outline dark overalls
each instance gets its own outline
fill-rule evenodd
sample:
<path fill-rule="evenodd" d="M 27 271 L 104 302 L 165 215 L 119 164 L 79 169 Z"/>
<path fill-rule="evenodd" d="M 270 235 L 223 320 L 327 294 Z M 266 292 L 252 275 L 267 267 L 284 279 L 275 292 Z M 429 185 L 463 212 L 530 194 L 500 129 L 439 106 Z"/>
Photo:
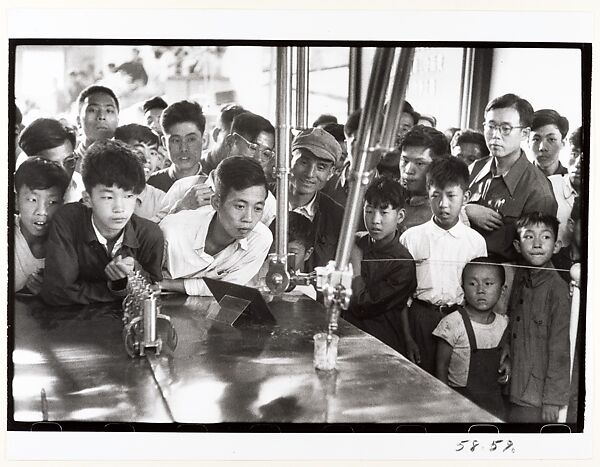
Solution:
<path fill-rule="evenodd" d="M 505 419 L 505 413 L 504 404 L 502 396 L 502 387 L 497 381 L 499 376 L 498 371 L 501 353 L 501 348 L 499 344 L 496 348 L 484 349 L 478 349 L 475 336 L 471 321 L 466 311 L 462 306 L 459 310 L 465 326 L 471 350 L 467 384 L 465 388 L 454 388 L 460 393 L 472 400 L 475 403 L 501 419 Z"/>

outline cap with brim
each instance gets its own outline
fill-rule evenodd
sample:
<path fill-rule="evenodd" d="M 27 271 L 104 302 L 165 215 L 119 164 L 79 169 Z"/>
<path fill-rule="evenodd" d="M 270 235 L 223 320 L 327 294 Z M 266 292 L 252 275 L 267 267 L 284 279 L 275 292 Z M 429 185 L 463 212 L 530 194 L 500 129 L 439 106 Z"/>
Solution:
<path fill-rule="evenodd" d="M 292 151 L 303 148 L 311 152 L 317 158 L 337 163 L 342 155 L 342 150 L 340 145 L 331 134 L 320 128 L 311 128 L 302 131 L 295 137 L 292 143 Z"/>

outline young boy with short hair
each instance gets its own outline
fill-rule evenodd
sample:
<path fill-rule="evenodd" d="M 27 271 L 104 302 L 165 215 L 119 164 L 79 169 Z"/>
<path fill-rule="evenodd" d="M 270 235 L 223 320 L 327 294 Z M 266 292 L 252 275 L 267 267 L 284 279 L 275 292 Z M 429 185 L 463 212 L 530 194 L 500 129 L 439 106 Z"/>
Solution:
<path fill-rule="evenodd" d="M 115 130 L 115 139 L 123 142 L 133 147 L 139 155 L 143 158 L 144 170 L 146 179 L 152 174 L 161 168 L 160 165 L 161 161 L 158 152 L 158 147 L 160 143 L 159 139 L 159 135 L 149 128 L 145 126 L 134 123 L 120 126 Z"/>
<path fill-rule="evenodd" d="M 570 339 L 569 335 L 570 303 L 568 286 L 554 269 L 551 261 L 552 255 L 559 250 L 561 242 L 557 242 L 558 220 L 553 216 L 537 212 L 522 215 L 516 223 L 517 237 L 513 244 L 522 259 L 520 263 L 528 267 L 517 268 L 508 307 L 510 322 L 510 357 L 512 361 L 512 375 L 510 387 L 510 400 L 509 421 L 519 423 L 557 422 L 559 408 L 569 402 L 570 374 Z"/>
<path fill-rule="evenodd" d="M 506 359 L 500 364 L 503 340 L 508 324 L 508 318 L 504 315 L 494 313 L 493 308 L 506 288 L 505 281 L 505 272 L 502 265 L 492 263 L 490 258 L 481 257 L 473 260 L 466 265 L 462 274 L 462 285 L 465 296 L 465 303 L 455 311 L 444 317 L 433 331 L 433 335 L 438 337 L 436 377 L 501 419 L 505 418 L 501 384 L 506 384 L 510 376 L 510 360 Z"/>
<path fill-rule="evenodd" d="M 407 191 L 406 215 L 403 225 L 405 229 L 428 222 L 431 218 L 432 212 L 428 195 L 426 177 L 429 167 L 433 160 L 450 157 L 450 147 L 444 134 L 434 128 L 421 125 L 416 125 L 407 132 L 400 141 L 399 149 L 400 155 L 399 167 L 401 184 Z"/>
<path fill-rule="evenodd" d="M 368 232 L 358 232 L 351 257 L 355 277 L 352 286 L 353 292 L 349 308 L 343 315 L 346 320 L 385 343 L 399 352 L 405 353 L 405 317 L 403 317 L 407 301 L 417 286 L 414 260 L 407 249 L 399 243 L 399 227 L 404 217 L 404 206 L 405 192 L 400 184 L 388 177 L 381 177 L 375 179 L 366 191 L 363 209 L 364 221 Z"/>
<path fill-rule="evenodd" d="M 117 128 L 115 132 L 115 139 L 123 142 L 133 147 L 143 165 L 146 179 L 159 168 L 160 160 L 158 153 L 158 149 L 159 139 L 158 135 L 149 128 L 145 126 L 136 124 L 128 124 Z M 163 191 L 151 185 L 146 184 L 143 190 L 138 196 L 134 213 L 139 216 L 144 218 L 153 220 L 154 216 L 159 212 L 166 193 Z"/>
<path fill-rule="evenodd" d="M 122 142 L 114 141 L 101 141 L 93 144 L 88 150 L 82 166 L 82 175 L 85 188 L 83 203 L 71 203 L 62 207 L 56 214 L 49 233 L 44 281 L 41 294 L 44 301 L 51 305 L 83 304 L 114 301 L 125 294 L 128 274 L 139 269 L 153 282 L 162 280 L 161 267 L 163 252 L 163 237 L 159 227 L 155 224 L 134 214 L 137 197 L 146 185 L 142 166 L 133 150 Z"/>
<path fill-rule="evenodd" d="M 16 171 L 14 178 L 16 197 L 16 208 L 19 213 L 15 215 L 14 248 L 14 287 L 16 292 L 24 289 L 35 295 L 39 294 L 42 284 L 42 272 L 45 262 L 47 240 L 50 223 L 55 213 L 62 203 L 64 194 L 70 181 L 69 176 L 59 163 L 47 160 L 40 157 L 30 157 L 23 162 Z"/>
<path fill-rule="evenodd" d="M 258 273 L 266 257 L 272 242 L 271 231 L 260 221 L 267 196 L 267 181 L 262 167 L 256 160 L 240 156 L 233 156 L 222 161 L 214 172 L 215 192 L 211 199 L 211 204 L 194 210 L 185 210 L 166 216 L 160 224 L 165 236 L 165 255 L 164 268 L 165 278 L 161 283 L 161 289 L 191 295 L 212 296 L 203 279 L 204 277 L 245 285 Z"/>
<path fill-rule="evenodd" d="M 458 308 L 463 302 L 464 295 L 461 285 L 461 275 L 465 264 L 474 258 L 487 255 L 485 241 L 482 236 L 459 220 L 461 209 L 468 197 L 468 189 L 469 172 L 465 163 L 456 157 L 434 159 L 426 175 L 426 186 L 433 215 L 429 222 L 407 229 L 400 238 L 400 243 L 406 247 L 416 261 L 417 288 L 409 312 L 409 320 L 412 339 L 407 342 L 409 358 L 414 361 L 431 374 L 435 374 L 437 342 L 432 333 L 442 318 Z"/>
<path fill-rule="evenodd" d="M 168 106 L 167 102 L 160 96 L 156 96 L 149 99 L 144 102 L 142 108 L 147 127 L 154 131 L 162 137 L 162 129 L 160 124 L 160 120 L 163 110 L 167 108 Z"/>

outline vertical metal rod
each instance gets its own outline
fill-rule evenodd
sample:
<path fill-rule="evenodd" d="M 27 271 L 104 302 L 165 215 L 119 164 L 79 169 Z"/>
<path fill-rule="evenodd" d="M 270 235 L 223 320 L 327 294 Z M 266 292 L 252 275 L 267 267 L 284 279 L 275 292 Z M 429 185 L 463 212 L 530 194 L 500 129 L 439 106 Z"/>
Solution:
<path fill-rule="evenodd" d="M 296 80 L 296 128 L 306 128 L 308 127 L 309 83 L 309 73 L 310 69 L 309 64 L 309 47 L 297 47 Z"/>
<path fill-rule="evenodd" d="M 351 250 L 361 210 L 359 205 L 364 196 L 371 171 L 377 164 L 377 157 L 373 157 L 373 151 L 378 141 L 380 131 L 381 115 L 394 55 L 394 48 L 378 48 L 375 55 L 366 98 L 366 103 L 362 113 L 358 131 L 358 139 L 357 143 L 358 155 L 353 168 L 341 231 L 336 252 L 335 264 L 336 270 L 341 271 L 345 270 L 349 262 Z"/>
<path fill-rule="evenodd" d="M 291 97 L 292 65 L 292 56 L 290 47 L 278 47 L 276 64 L 277 72 L 277 78 L 276 82 L 277 90 L 276 115 L 277 137 L 276 169 L 277 173 L 277 189 L 276 240 L 277 260 L 287 265 L 287 236 L 288 214 L 288 189 L 289 157 L 291 138 L 290 133 L 291 127 L 292 101 Z"/>
<path fill-rule="evenodd" d="M 461 103 L 459 113 L 460 128 L 465 129 L 469 127 L 472 88 L 473 82 L 473 70 L 474 50 L 471 48 L 464 48 L 463 63 L 461 79 Z"/>
<path fill-rule="evenodd" d="M 386 152 L 392 149 L 395 145 L 396 137 L 400 124 L 401 115 L 402 115 L 401 109 L 404 102 L 415 53 L 415 48 L 402 48 L 398 60 L 393 85 L 391 97 L 384 118 L 380 143 L 381 148 Z"/>
<path fill-rule="evenodd" d="M 349 97 L 348 104 L 348 115 L 360 107 L 361 85 L 362 50 L 361 48 L 351 47 L 349 51 L 349 80 L 348 93 Z"/>

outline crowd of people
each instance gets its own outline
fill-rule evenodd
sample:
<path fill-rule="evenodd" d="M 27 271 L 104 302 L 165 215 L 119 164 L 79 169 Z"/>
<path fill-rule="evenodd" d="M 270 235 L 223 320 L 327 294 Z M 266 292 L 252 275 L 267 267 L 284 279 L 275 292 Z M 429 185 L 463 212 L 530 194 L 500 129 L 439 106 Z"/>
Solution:
<path fill-rule="evenodd" d="M 351 303 L 342 317 L 389 346 L 502 419 L 513 422 L 553 422 L 571 399 L 569 321 L 570 313 L 569 268 L 581 259 L 581 127 L 570 133 L 568 120 L 552 109 L 534 110 L 528 101 L 512 93 L 493 98 L 485 107 L 484 133 L 468 129 L 437 130 L 435 117 L 420 114 L 406 101 L 402 107 L 396 148 L 382 157 L 364 200 L 363 215 L 350 258 L 354 276 Z M 56 119 L 40 118 L 24 128 L 16 115 L 16 148 L 13 286 L 16 292 L 37 295 L 50 306 L 111 302 L 124 296 L 129 275 L 138 270 L 163 290 L 192 295 L 210 295 L 204 277 L 257 287 L 264 280 L 266 255 L 273 250 L 277 199 L 275 172 L 275 128 L 267 119 L 233 103 L 222 108 L 216 127 L 208 131 L 201 104 L 185 100 L 169 103 L 157 96 L 144 104 L 144 121 L 119 127 L 119 99 L 110 88 L 92 84 L 78 94 L 77 132 Z M 288 248 L 295 254 L 292 269 L 305 273 L 334 260 L 350 183 L 361 109 L 351 112 L 344 125 L 326 113 L 293 137 L 290 156 Z M 565 168 L 558 157 L 567 144 L 573 156 Z M 302 292 L 317 299 L 315 288 L 304 287 Z M 528 144 L 535 159 L 530 161 L 522 147 Z M 210 151 L 203 150 L 210 138 Z"/>

